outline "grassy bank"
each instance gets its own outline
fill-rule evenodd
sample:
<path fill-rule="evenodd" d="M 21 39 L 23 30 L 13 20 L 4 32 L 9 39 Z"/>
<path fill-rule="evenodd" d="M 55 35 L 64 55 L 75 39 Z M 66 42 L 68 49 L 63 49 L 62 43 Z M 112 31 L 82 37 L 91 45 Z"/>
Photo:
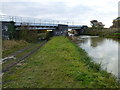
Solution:
<path fill-rule="evenodd" d="M 100 65 L 93 62 L 91 62 L 91 58 L 87 56 L 87 53 L 67 38 L 61 36 L 59 37 L 54 37 L 44 46 L 30 57 L 20 64 L 19 64 L 15 67 L 13 67 L 10 71 L 5 73 L 3 76 L 3 87 L 6 88 L 23 88 L 27 87 L 32 88 L 76 88 L 101 88 L 106 87 L 111 88 L 118 87 L 118 85 L 114 76 L 110 74 L 105 71 L 100 70 Z"/>
<path fill-rule="evenodd" d="M 120 39 L 120 30 L 117 28 L 111 28 L 97 29 L 89 28 L 86 30 L 85 31 L 83 34 L 91 35 L 95 36 L 93 35 L 97 35 L 103 37 L 109 38 Z"/>

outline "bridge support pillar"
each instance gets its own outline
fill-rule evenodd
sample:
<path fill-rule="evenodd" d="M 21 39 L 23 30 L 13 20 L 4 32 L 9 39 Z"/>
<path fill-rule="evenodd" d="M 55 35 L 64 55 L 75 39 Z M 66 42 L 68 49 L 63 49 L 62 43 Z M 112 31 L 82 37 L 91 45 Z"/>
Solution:
<path fill-rule="evenodd" d="M 66 36 L 68 32 L 67 33 L 68 29 L 68 25 L 58 24 L 58 26 L 53 32 L 54 35 L 57 36 Z"/>

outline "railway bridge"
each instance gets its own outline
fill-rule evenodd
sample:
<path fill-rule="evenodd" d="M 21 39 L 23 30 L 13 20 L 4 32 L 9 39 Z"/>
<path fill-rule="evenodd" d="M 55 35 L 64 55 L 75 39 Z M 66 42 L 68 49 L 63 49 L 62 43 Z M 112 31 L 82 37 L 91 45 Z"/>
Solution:
<path fill-rule="evenodd" d="M 83 29 L 88 26 L 84 25 L 75 25 L 71 22 L 62 21 L 47 19 L 40 19 L 36 18 L 24 17 L 14 16 L 0 15 L 0 21 L 2 25 L 2 33 L 3 37 L 8 37 L 10 32 L 13 33 L 15 32 L 13 31 L 19 31 L 24 29 L 29 30 L 35 31 L 33 30 L 42 31 L 52 31 L 54 35 L 66 35 L 68 30 L 68 29 L 75 30 L 79 33 L 79 31 L 83 30 Z"/>

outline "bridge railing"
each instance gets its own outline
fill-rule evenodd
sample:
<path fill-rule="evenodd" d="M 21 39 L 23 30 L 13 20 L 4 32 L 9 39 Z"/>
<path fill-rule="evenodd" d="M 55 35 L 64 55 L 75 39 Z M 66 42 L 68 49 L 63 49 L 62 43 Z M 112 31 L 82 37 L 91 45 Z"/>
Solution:
<path fill-rule="evenodd" d="M 62 24 L 71 25 L 74 23 L 72 22 L 71 22 L 59 20 L 45 19 L 35 18 L 27 17 L 13 16 L 4 15 L 0 15 L 0 21 L 11 21 L 25 23 L 38 23 L 51 24 Z"/>
<path fill-rule="evenodd" d="M 56 20 L 48 19 L 43 19 L 35 18 L 27 17 L 13 16 L 4 15 L 0 15 L 0 21 L 11 21 L 15 22 L 16 27 L 17 26 L 26 25 L 34 26 L 38 28 L 44 28 L 42 27 L 43 25 L 45 29 L 46 28 L 51 27 L 49 28 L 54 28 L 58 26 L 58 24 L 61 24 L 68 25 L 68 28 L 71 29 L 81 29 L 82 25 L 72 25 L 74 24 L 69 22 Z"/>
<path fill-rule="evenodd" d="M 47 23 L 49 24 L 45 23 L 26 23 L 16 22 L 15 25 L 16 26 L 26 25 L 31 26 L 46 26 L 49 27 L 47 26 L 53 27 L 51 26 L 55 27 L 59 25 L 57 24 L 53 24 Z"/>

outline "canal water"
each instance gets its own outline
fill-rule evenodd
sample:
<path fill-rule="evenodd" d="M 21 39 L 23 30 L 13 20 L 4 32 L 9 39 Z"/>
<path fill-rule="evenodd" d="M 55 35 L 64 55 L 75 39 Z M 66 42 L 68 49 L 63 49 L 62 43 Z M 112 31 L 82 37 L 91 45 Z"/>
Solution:
<path fill-rule="evenodd" d="M 113 73 L 116 77 L 120 77 L 120 75 L 118 75 L 118 71 L 120 73 L 119 69 L 118 68 L 119 64 L 118 66 L 118 55 L 119 57 L 118 53 L 119 55 L 118 50 L 119 50 L 118 47 L 120 43 L 120 42 L 113 40 L 114 39 L 103 38 L 96 36 L 80 36 L 76 39 L 78 39 L 77 44 L 86 51 L 91 58 L 97 63 L 100 63 L 101 64 L 101 68 L 108 71 L 108 72 Z"/>

